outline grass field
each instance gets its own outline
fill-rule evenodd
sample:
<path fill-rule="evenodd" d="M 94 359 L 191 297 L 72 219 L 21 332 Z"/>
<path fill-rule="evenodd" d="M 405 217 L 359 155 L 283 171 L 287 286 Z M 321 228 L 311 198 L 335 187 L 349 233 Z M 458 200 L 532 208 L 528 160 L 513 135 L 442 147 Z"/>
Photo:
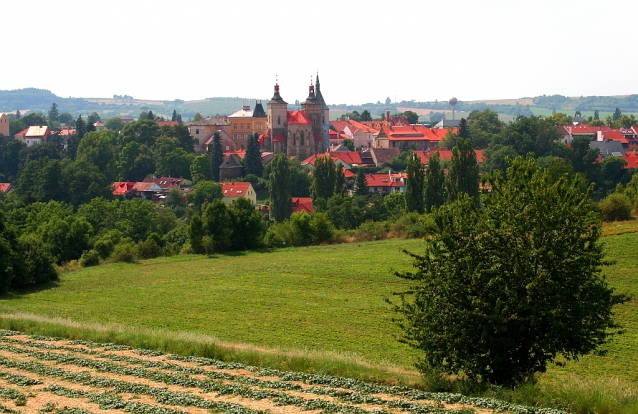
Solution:
<path fill-rule="evenodd" d="M 203 256 L 181 256 L 145 261 L 139 264 L 111 264 L 64 273 L 59 283 L 42 289 L 12 294 L 0 300 L 0 326 L 35 333 L 113 342 L 183 353 L 217 357 L 281 369 L 347 374 L 357 378 L 413 384 L 418 381 L 413 365 L 417 352 L 396 341 L 399 331 L 392 321 L 392 314 L 383 299 L 405 287 L 405 282 L 392 275 L 393 271 L 409 269 L 411 262 L 401 249 L 419 252 L 422 241 L 393 239 L 377 242 L 295 248 L 233 255 Z M 624 325 L 625 333 L 606 346 L 607 354 L 587 356 L 562 368 L 552 367 L 540 379 L 532 393 L 544 392 L 543 401 L 556 401 L 559 406 L 574 398 L 569 393 L 581 389 L 588 399 L 611 399 L 622 407 L 610 413 L 638 412 L 638 303 L 635 299 L 617 309 L 618 320 Z M 605 224 L 605 241 L 608 258 L 616 262 L 605 269 L 611 285 L 623 293 L 638 293 L 638 232 L 638 221 Z M 527 402 L 533 397 L 508 394 L 500 397 Z M 586 408 L 600 403 L 587 400 Z"/>
<path fill-rule="evenodd" d="M 12 295 L 0 301 L 0 313 L 19 312 L 89 323 L 114 324 L 149 330 L 192 333 L 210 336 L 225 342 L 250 344 L 254 346 L 284 350 L 307 350 L 342 353 L 374 363 L 411 368 L 415 352 L 393 339 L 399 334 L 384 299 L 404 287 L 404 281 L 392 275 L 393 270 L 407 269 L 410 265 L 409 257 L 401 252 L 402 248 L 418 250 L 420 242 L 394 239 L 375 243 L 358 243 L 333 246 L 283 249 L 275 252 L 249 252 L 240 255 L 198 256 L 180 256 L 146 261 L 139 264 L 111 264 L 63 274 L 61 283 L 55 288 Z"/>

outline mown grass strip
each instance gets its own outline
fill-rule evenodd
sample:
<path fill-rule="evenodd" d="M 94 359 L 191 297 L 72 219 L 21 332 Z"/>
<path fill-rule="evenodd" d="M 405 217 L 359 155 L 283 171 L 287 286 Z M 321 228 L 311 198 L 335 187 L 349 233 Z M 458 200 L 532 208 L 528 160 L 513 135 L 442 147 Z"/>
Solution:
<path fill-rule="evenodd" d="M 242 364 L 284 370 L 296 370 L 314 373 L 323 373 L 388 384 L 401 384 L 409 386 L 418 386 L 421 381 L 420 374 L 414 370 L 407 370 L 390 365 L 381 365 L 364 362 L 359 358 L 342 353 L 315 351 L 286 351 L 222 342 L 210 336 L 190 333 L 125 327 L 111 324 L 81 323 L 67 320 L 20 313 L 20 314 L 0 314 L 0 326 L 11 332 L 16 332 L 79 340 L 79 343 L 110 343 L 114 346 L 123 346 L 131 348 L 153 348 L 149 352 L 160 352 L 207 358 L 229 363 L 236 362 Z"/>

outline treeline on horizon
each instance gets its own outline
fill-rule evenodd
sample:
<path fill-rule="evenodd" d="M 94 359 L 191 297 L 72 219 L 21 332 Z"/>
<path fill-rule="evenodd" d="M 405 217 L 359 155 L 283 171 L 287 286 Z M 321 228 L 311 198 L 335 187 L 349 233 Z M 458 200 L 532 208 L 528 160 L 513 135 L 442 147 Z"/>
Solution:
<path fill-rule="evenodd" d="M 165 101 L 160 105 L 133 103 L 133 97 L 126 95 L 114 95 L 115 98 L 130 102 L 125 104 L 105 103 L 92 102 L 84 98 L 65 98 L 57 96 L 48 90 L 33 88 L 27 88 L 16 90 L 0 90 L 0 110 L 5 112 L 28 109 L 32 111 L 46 111 L 54 101 L 74 115 L 96 111 L 104 115 L 114 116 L 127 115 L 135 117 L 141 110 L 167 115 L 175 109 L 186 118 L 193 118 L 198 112 L 205 116 L 214 116 L 215 114 L 228 115 L 238 110 L 244 104 L 254 105 L 254 100 L 236 97 L 220 97 L 208 98 L 210 102 L 186 104 L 180 99 Z M 558 95 L 545 95 L 532 98 L 535 107 L 564 112 L 598 110 L 602 112 L 613 112 L 617 107 L 624 112 L 638 112 L 638 94 L 624 96 L 593 96 L 574 98 Z M 391 102 L 389 97 L 384 100 L 360 105 L 336 104 L 328 105 L 332 109 L 362 112 L 366 110 L 375 115 L 382 115 L 389 111 L 396 113 L 399 107 L 405 108 L 441 110 L 450 110 L 448 101 L 428 101 L 424 102 L 412 101 Z M 469 103 L 459 100 L 455 107 L 457 111 L 469 112 L 490 109 L 498 113 L 516 116 L 533 116 L 530 105 L 491 104 L 478 102 Z"/>

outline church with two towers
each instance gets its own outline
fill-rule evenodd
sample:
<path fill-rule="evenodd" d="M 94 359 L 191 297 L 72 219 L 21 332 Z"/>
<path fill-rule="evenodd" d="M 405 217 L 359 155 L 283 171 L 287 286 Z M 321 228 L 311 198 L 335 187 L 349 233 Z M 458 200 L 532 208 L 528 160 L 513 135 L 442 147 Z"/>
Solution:
<path fill-rule="evenodd" d="M 303 160 L 315 154 L 324 154 L 329 147 L 329 109 L 325 102 L 320 89 L 319 75 L 317 75 L 315 85 L 310 84 L 308 97 L 301 105 L 301 110 L 288 111 L 288 103 L 281 97 L 278 83 L 275 84 L 273 98 L 267 103 L 267 121 L 268 131 L 259 138 L 265 151 L 277 153 L 284 153 L 291 157 L 293 156 Z"/>

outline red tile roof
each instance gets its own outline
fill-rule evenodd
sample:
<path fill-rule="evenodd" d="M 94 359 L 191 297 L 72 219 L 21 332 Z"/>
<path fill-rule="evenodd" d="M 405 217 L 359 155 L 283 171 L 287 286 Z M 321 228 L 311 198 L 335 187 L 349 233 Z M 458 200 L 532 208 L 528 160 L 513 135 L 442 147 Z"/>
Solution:
<path fill-rule="evenodd" d="M 406 184 L 400 180 L 405 178 L 405 174 L 373 173 L 375 174 L 366 174 L 367 187 L 402 187 Z"/>
<path fill-rule="evenodd" d="M 25 136 L 29 129 L 29 127 L 27 127 L 27 128 L 15 134 L 15 137 L 21 136 Z"/>
<path fill-rule="evenodd" d="M 241 197 L 245 196 L 251 184 L 250 182 L 225 182 L 221 183 L 222 189 L 222 193 L 224 197 Z"/>
<path fill-rule="evenodd" d="M 238 150 L 236 151 L 223 151 L 224 156 L 226 156 L 234 154 L 238 155 L 239 157 L 243 159 L 245 157 L 246 151 L 244 150 Z"/>
<path fill-rule="evenodd" d="M 282 132 L 279 132 L 275 138 L 274 137 L 273 142 L 286 142 L 286 138 Z"/>
<path fill-rule="evenodd" d="M 119 196 L 123 196 L 132 191 L 136 183 L 134 182 L 114 182 L 112 185 L 114 189 L 113 191 L 113 195 Z"/>
<path fill-rule="evenodd" d="M 293 213 L 296 213 L 301 211 L 305 211 L 309 214 L 313 212 L 314 212 L 313 204 L 312 202 L 312 198 L 293 197 L 292 199 L 293 207 Z"/>
<path fill-rule="evenodd" d="M 290 125 L 291 124 L 311 124 L 311 122 L 302 111 L 296 110 L 294 111 L 288 111 L 286 124 Z"/>
<path fill-rule="evenodd" d="M 11 183 L 0 183 L 0 193 L 6 193 L 10 191 L 12 186 L 11 187 Z"/>
<path fill-rule="evenodd" d="M 638 168 L 638 155 L 635 150 L 633 151 L 627 151 L 625 154 L 624 158 L 626 162 L 626 164 L 625 168 L 627 169 L 631 168 L 635 169 Z"/>
<path fill-rule="evenodd" d="M 629 142 L 627 139 L 620 130 L 608 128 L 603 128 L 602 131 L 603 138 L 605 139 L 622 142 L 622 144 L 628 144 Z"/>
<path fill-rule="evenodd" d="M 302 161 L 304 163 L 314 165 L 316 158 L 325 156 L 329 156 L 333 161 L 340 160 L 347 164 L 351 166 L 355 164 L 358 165 L 363 164 L 359 153 L 355 151 L 337 151 L 335 152 L 330 152 L 323 154 L 315 154 Z"/>
<path fill-rule="evenodd" d="M 156 178 L 145 178 L 142 183 L 154 183 L 158 185 L 162 190 L 179 189 L 181 184 L 184 179 L 183 178 L 161 177 Z"/>
<path fill-rule="evenodd" d="M 163 126 L 174 126 L 178 125 L 178 122 L 176 121 L 157 121 L 157 123 L 160 127 Z"/>
<path fill-rule="evenodd" d="M 421 158 L 421 162 L 427 165 L 430 157 L 437 151 L 441 160 L 445 160 L 450 161 L 452 158 L 452 151 L 447 149 L 441 148 L 436 149 L 423 151 L 415 151 L 416 154 Z M 475 150 L 477 161 L 479 164 L 484 162 L 483 150 Z"/>
<path fill-rule="evenodd" d="M 364 124 L 354 120 L 350 120 L 349 122 L 351 126 L 355 128 L 356 130 L 360 130 L 364 132 L 364 133 L 368 133 L 375 134 L 379 132 L 379 129 L 376 129 Z"/>

